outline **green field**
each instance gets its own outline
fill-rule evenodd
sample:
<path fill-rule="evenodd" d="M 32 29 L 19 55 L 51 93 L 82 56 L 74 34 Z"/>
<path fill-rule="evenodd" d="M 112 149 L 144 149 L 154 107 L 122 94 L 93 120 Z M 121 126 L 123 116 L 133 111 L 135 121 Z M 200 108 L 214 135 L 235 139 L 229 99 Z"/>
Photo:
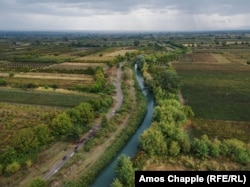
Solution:
<path fill-rule="evenodd" d="M 29 91 L 19 90 L 15 89 L 1 88 L 0 93 L 0 101 L 2 102 L 21 103 L 25 104 L 42 105 L 52 106 L 65 107 L 73 107 L 81 103 L 82 102 L 90 100 L 92 98 L 82 94 L 66 94 L 54 92 L 46 92 L 40 91 L 42 92 L 36 91 Z"/>
<path fill-rule="evenodd" d="M 179 63 L 173 65 L 182 78 L 183 85 L 181 89 L 184 98 L 186 103 L 191 106 L 197 118 L 220 120 L 245 121 L 250 121 L 250 117 L 249 113 L 250 109 L 250 67 L 245 65 L 235 64 L 211 64 L 213 65 L 205 64 Z"/>

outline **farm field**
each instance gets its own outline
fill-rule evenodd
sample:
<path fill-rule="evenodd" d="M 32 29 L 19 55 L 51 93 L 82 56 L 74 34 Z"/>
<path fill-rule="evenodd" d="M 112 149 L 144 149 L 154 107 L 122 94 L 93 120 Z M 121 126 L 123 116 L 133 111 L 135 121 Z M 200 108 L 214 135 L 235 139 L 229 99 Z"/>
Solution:
<path fill-rule="evenodd" d="M 247 143 L 250 143 L 250 138 L 249 134 L 250 130 L 250 123 L 249 121 L 243 122 L 245 121 L 236 121 L 216 120 L 211 120 L 205 119 L 197 118 L 193 120 L 194 136 L 197 137 L 201 137 L 205 131 L 207 135 L 213 139 L 229 139 L 231 138 L 240 140 Z"/>
<path fill-rule="evenodd" d="M 9 103 L 0 102 L 0 127 L 1 129 L 0 134 L 1 138 L 0 145 L 0 151 L 1 151 L 6 148 L 9 144 L 14 135 L 20 130 L 24 128 L 33 127 L 36 125 L 41 124 L 46 124 L 50 123 L 53 118 L 58 114 L 64 111 L 66 109 L 62 108 L 54 107 L 43 106 L 29 105 L 25 104 Z M 2 98 L 2 94 L 1 96 L 0 98 Z"/>
<path fill-rule="evenodd" d="M 83 63 L 67 62 L 63 62 L 65 63 L 56 64 L 52 65 L 46 68 L 51 69 L 58 69 L 75 70 L 77 69 L 84 70 L 90 67 L 94 68 L 97 67 L 103 67 L 105 69 L 107 68 L 107 64 L 105 63 Z"/>
<path fill-rule="evenodd" d="M 86 75 L 67 74 L 60 74 L 42 73 L 34 73 L 28 72 L 30 73 L 18 73 L 14 75 L 17 78 L 22 78 L 39 79 L 48 79 L 53 80 L 51 79 L 68 80 L 84 80 L 91 81 L 93 80 L 92 76 Z M 9 77 L 9 73 L 0 73 L 0 77 Z"/>
<path fill-rule="evenodd" d="M 182 54 L 180 57 L 179 61 L 182 62 L 187 62 L 204 63 L 215 64 L 219 64 L 232 63 L 229 60 L 222 55 L 221 54 L 205 53 L 195 53 L 191 54 Z"/>
<path fill-rule="evenodd" d="M 250 99 L 250 68 L 249 66 L 233 64 L 221 65 L 211 65 L 195 64 L 189 63 L 187 64 L 180 63 L 176 64 L 173 64 L 179 74 L 181 75 L 183 83 L 182 90 L 184 98 L 187 104 L 191 105 L 195 113 L 196 117 L 204 118 L 208 119 L 229 120 L 246 121 L 250 121 L 250 117 L 248 111 L 250 111 L 250 107 L 249 103 Z"/>
<path fill-rule="evenodd" d="M 182 79 L 183 84 L 181 90 L 186 104 L 191 106 L 195 114 L 195 119 L 193 120 L 194 132 L 193 130 L 195 136 L 200 136 L 205 133 L 212 138 L 235 138 L 249 143 L 250 139 L 249 138 L 250 118 L 249 114 L 250 108 L 250 68 L 249 66 L 236 63 L 213 63 L 182 62 L 178 63 L 174 63 L 173 65 Z"/>
<path fill-rule="evenodd" d="M 250 56 L 249 44 L 238 42 L 239 34 L 231 35 L 225 32 L 225 38 L 221 37 L 221 33 L 142 33 L 138 34 L 84 33 L 43 33 L 17 35 L 9 33 L 5 35 L 0 33 L 0 124 L 1 130 L 0 135 L 2 139 L 0 143 L 0 186 L 27 186 L 30 182 L 38 177 L 42 178 L 48 171 L 52 171 L 54 165 L 69 157 L 69 151 L 73 151 L 70 160 L 60 169 L 55 169 L 55 175 L 46 181 L 46 186 L 61 186 L 70 180 L 78 180 L 84 173 L 89 171 L 94 173 L 96 168 L 103 164 L 107 158 L 99 159 L 113 141 L 118 142 L 117 136 L 118 132 L 123 132 L 120 137 L 128 135 L 123 130 L 125 124 L 131 124 L 137 117 L 131 117 L 135 112 L 134 107 L 141 109 L 143 102 L 137 102 L 133 88 L 133 73 L 130 66 L 135 62 L 141 63 L 146 78 L 154 78 L 153 73 L 160 77 L 160 71 L 175 68 L 181 79 L 181 93 L 184 99 L 184 104 L 190 105 L 196 116 L 184 124 L 184 128 L 190 137 L 186 139 L 182 133 L 182 129 L 176 129 L 174 124 L 172 132 L 178 132 L 176 136 L 164 131 L 158 134 L 163 135 L 164 140 L 163 147 L 168 149 L 159 155 L 161 160 L 157 160 L 157 154 L 152 154 L 144 166 L 154 170 L 161 168 L 168 170 L 211 169 L 244 169 L 250 166 L 244 164 L 248 162 L 243 155 L 243 161 L 238 163 L 232 161 L 230 156 L 224 160 L 224 155 L 214 158 L 210 152 L 201 159 L 194 147 L 193 140 L 207 134 L 209 139 L 207 144 L 215 140 L 234 139 L 244 141 L 248 150 L 250 141 L 249 133 L 250 127 L 250 67 L 248 63 Z M 85 147 L 79 147 L 79 143 L 94 129 L 93 133 L 88 135 Z M 156 96 L 165 99 L 166 94 L 159 89 Z M 113 108 L 121 101 L 123 106 L 119 111 Z M 20 166 L 15 170 L 6 169 L 16 163 Z M 185 118 L 183 111 L 179 112 L 175 118 Z M 83 180 L 88 181 L 92 178 L 91 174 Z M 158 107 L 159 113 L 164 112 L 164 108 Z M 156 136 L 155 140 L 160 142 L 160 136 Z M 226 37 L 230 38 L 231 43 L 227 43 Z M 158 84 L 150 81 L 149 86 Z M 161 126 L 172 130 L 173 127 Z M 122 97 L 119 89 L 121 83 Z M 108 116 L 114 116 L 111 121 Z M 101 129 L 95 135 L 96 129 Z M 165 140 L 167 136 L 172 137 Z"/>
<path fill-rule="evenodd" d="M 86 94 L 69 94 L 50 91 L 46 92 L 42 91 L 33 91 L 35 90 L 29 91 L 21 90 L 17 89 L 1 88 L 0 93 L 0 101 L 3 102 L 18 103 L 36 105 L 54 106 L 59 107 L 73 107 L 81 103 L 82 102 L 90 100 L 90 99 L 95 97 L 94 95 L 90 96 L 86 96 Z"/>
<path fill-rule="evenodd" d="M 130 49 L 117 49 L 113 51 L 103 52 L 102 54 L 102 52 L 94 54 L 89 55 L 75 59 L 75 61 L 97 62 L 109 61 L 120 55 L 120 56 L 124 56 L 127 52 L 135 52 L 138 50 Z"/>

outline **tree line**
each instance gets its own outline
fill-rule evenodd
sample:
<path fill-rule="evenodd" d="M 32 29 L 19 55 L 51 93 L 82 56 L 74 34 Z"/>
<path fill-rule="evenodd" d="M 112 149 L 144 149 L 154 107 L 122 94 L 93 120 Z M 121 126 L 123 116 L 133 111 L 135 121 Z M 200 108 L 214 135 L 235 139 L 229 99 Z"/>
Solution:
<path fill-rule="evenodd" d="M 227 158 L 244 165 L 249 164 L 250 160 L 250 151 L 245 143 L 236 139 L 226 139 L 220 140 L 218 139 L 210 140 L 205 133 L 201 138 L 191 138 L 184 128 L 185 124 L 187 124 L 188 120 L 193 118 L 194 114 L 190 106 L 182 105 L 179 100 L 178 93 L 181 86 L 181 78 L 174 69 L 170 67 L 166 68 L 158 68 L 152 65 L 146 70 L 152 75 L 145 78 L 145 83 L 153 94 L 156 102 L 153 115 L 153 120 L 151 126 L 140 135 L 139 140 L 139 151 L 137 157 L 133 158 L 130 158 L 125 155 L 121 156 L 116 166 L 116 178 L 111 185 L 111 187 L 133 186 L 134 181 L 133 179 L 134 171 L 138 169 L 142 169 L 145 163 L 145 158 L 152 157 L 168 157 L 166 158 L 176 157 L 180 155 L 191 155 L 200 159 L 217 158 Z M 137 61 L 141 63 L 139 67 L 142 71 L 146 71 L 143 69 L 145 61 L 141 55 Z"/>
<path fill-rule="evenodd" d="M 91 127 L 91 123 L 94 118 L 101 112 L 106 111 L 111 105 L 113 101 L 111 97 L 109 98 L 104 98 L 92 100 L 88 102 L 82 102 L 77 106 L 59 114 L 54 117 L 49 124 L 42 124 L 34 125 L 34 127 L 30 127 L 22 129 L 14 134 L 10 144 L 6 149 L 1 152 L 0 157 L 0 174 L 10 175 L 16 172 L 22 168 L 29 167 L 32 165 L 32 162 L 37 160 L 38 153 L 44 148 L 48 146 L 52 143 L 58 141 L 78 141 L 83 133 L 88 131 Z"/>

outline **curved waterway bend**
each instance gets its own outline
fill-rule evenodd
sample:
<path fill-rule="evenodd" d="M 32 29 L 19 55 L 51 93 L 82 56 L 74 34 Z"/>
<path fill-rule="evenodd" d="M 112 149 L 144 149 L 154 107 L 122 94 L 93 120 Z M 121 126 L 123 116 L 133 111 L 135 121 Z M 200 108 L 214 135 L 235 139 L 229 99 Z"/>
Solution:
<path fill-rule="evenodd" d="M 92 185 L 92 187 L 109 187 L 113 181 L 115 177 L 115 173 L 114 168 L 116 164 L 118 158 L 123 154 L 124 154 L 130 157 L 133 157 L 136 153 L 138 149 L 138 143 L 139 145 L 138 139 L 141 134 L 145 130 L 150 126 L 153 114 L 154 105 L 154 101 L 152 95 L 148 93 L 144 86 L 143 82 L 143 78 L 141 74 L 137 69 L 137 66 L 135 65 L 136 78 L 142 90 L 142 91 L 145 96 L 147 100 L 147 112 L 142 123 L 139 127 L 136 132 L 130 139 L 125 146 L 117 155 L 104 169 L 99 175 L 95 181 Z"/>

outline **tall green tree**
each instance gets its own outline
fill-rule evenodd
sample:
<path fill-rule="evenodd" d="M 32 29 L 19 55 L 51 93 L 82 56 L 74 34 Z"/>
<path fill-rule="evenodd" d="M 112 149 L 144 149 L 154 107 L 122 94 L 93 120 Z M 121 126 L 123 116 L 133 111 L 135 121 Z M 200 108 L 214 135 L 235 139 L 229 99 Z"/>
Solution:
<path fill-rule="evenodd" d="M 51 124 L 51 127 L 52 133 L 55 137 L 60 138 L 63 136 L 67 135 L 70 129 L 73 127 L 72 122 L 69 116 L 64 112 L 65 113 L 58 114 L 53 120 Z"/>
<path fill-rule="evenodd" d="M 193 142 L 192 143 L 192 149 L 196 156 L 201 157 L 199 158 L 205 159 L 209 154 L 209 148 L 206 141 L 202 139 L 195 138 Z"/>
<path fill-rule="evenodd" d="M 170 143 L 169 152 L 169 153 L 171 156 L 175 156 L 179 155 L 181 148 L 179 144 L 177 143 L 179 142 L 173 141 Z"/>
<path fill-rule="evenodd" d="M 23 153 L 24 154 L 36 151 L 39 147 L 39 142 L 35 133 L 32 128 L 24 128 L 26 129 L 22 129 L 16 133 L 14 137 L 13 136 L 12 144 L 15 149 L 19 154 Z"/>
<path fill-rule="evenodd" d="M 145 130 L 139 138 L 139 142 L 140 148 L 146 152 L 150 155 L 159 155 L 166 154 L 167 149 L 167 145 L 163 135 L 158 129 L 154 128 L 150 128 L 146 130 Z"/>
<path fill-rule="evenodd" d="M 75 108 L 75 109 L 79 111 L 81 119 L 82 126 L 83 125 L 85 125 L 91 122 L 91 121 L 94 117 L 95 114 L 93 109 L 92 105 L 86 102 L 83 102 L 79 105 Z"/>
<path fill-rule="evenodd" d="M 132 187 L 134 183 L 134 171 L 132 163 L 129 157 L 125 155 L 122 155 L 118 158 L 117 163 L 115 169 L 115 173 L 117 177 L 117 178 L 123 186 L 130 187 Z"/>
<path fill-rule="evenodd" d="M 171 69 L 167 69 L 163 71 L 159 71 L 155 77 L 154 77 L 156 81 L 156 84 L 168 92 L 173 93 L 177 93 L 178 89 L 179 90 L 181 83 L 181 79 L 179 75 L 177 74 L 175 70 Z"/>
<path fill-rule="evenodd" d="M 40 125 L 35 126 L 33 130 L 37 139 L 39 143 L 40 146 L 45 145 L 49 143 L 53 140 L 53 135 L 52 137 L 51 132 L 47 125 L 43 124 L 38 124 Z"/>
<path fill-rule="evenodd" d="M 120 180 L 116 178 L 112 183 L 110 187 L 123 187 L 122 183 L 119 181 Z"/>

